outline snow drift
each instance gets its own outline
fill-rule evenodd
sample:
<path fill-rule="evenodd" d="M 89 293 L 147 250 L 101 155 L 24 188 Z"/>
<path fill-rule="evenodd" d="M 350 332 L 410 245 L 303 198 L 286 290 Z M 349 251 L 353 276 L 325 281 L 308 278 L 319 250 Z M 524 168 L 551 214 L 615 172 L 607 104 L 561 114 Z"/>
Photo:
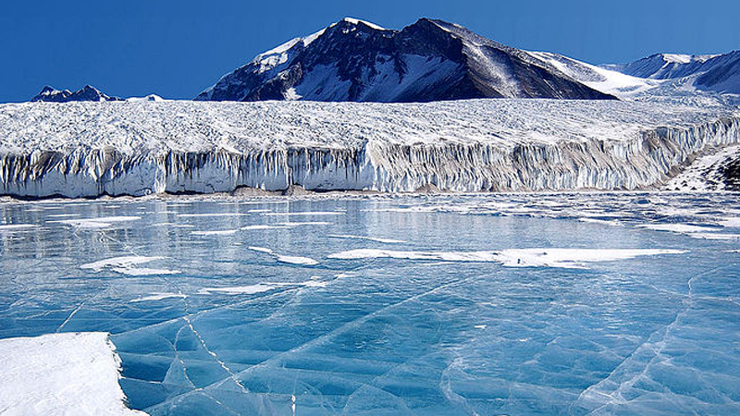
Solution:
<path fill-rule="evenodd" d="M 681 106 L 668 104 L 608 101 L 524 100 L 499 99 L 410 104 L 286 102 L 235 103 L 175 102 L 35 103 L 0 105 L 0 194 L 35 197 L 53 196 L 144 195 L 152 193 L 221 192 L 244 186 L 279 191 L 296 184 L 316 191 L 339 190 L 413 191 L 428 185 L 451 191 L 521 191 L 599 189 L 603 190 L 653 188 L 663 185 L 706 148 L 722 147 L 739 141 L 740 112 L 721 106 Z"/>

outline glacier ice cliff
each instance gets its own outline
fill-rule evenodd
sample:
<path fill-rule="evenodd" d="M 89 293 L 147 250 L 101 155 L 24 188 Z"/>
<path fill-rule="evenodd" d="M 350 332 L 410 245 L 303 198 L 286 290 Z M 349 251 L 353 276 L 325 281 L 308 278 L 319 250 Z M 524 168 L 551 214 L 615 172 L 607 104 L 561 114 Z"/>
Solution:
<path fill-rule="evenodd" d="M 57 196 L 142 195 L 153 193 L 196 193 L 227 192 L 243 186 L 279 191 L 296 184 L 317 191 L 340 190 L 413 191 L 430 184 L 444 190 L 472 192 L 483 191 L 610 190 L 658 188 L 668 182 L 708 148 L 720 148 L 740 142 L 740 110 L 722 105 L 693 106 L 638 102 L 499 99 L 410 104 L 284 102 L 234 103 L 176 102 L 29 103 L 0 105 L 0 194 L 31 197 Z"/>

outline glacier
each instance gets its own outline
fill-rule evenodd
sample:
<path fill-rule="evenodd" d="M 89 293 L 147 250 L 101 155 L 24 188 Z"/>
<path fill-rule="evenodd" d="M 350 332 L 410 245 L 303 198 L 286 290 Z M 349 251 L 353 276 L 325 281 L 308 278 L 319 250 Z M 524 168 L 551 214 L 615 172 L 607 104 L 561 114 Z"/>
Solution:
<path fill-rule="evenodd" d="M 299 186 L 312 191 L 355 190 L 390 192 L 411 192 L 428 187 L 461 192 L 573 190 L 627 190 L 660 188 L 708 149 L 716 149 L 739 143 L 740 110 L 732 106 L 674 102 L 641 102 L 496 99 L 407 104 L 288 102 L 229 103 L 164 101 L 160 102 L 30 103 L 0 105 L 0 194 L 27 197 L 65 196 L 70 197 L 229 192 L 245 187 L 274 191 Z"/>

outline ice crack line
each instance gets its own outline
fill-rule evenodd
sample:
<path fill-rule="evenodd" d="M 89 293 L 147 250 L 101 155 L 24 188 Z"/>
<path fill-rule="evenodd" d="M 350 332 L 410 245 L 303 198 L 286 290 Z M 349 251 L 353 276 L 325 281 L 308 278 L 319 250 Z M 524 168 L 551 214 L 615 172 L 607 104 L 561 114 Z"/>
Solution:
<path fill-rule="evenodd" d="M 244 376 L 257 370 L 268 366 L 272 363 L 278 361 L 283 357 L 289 354 L 293 354 L 319 344 L 335 337 L 366 322 L 384 312 L 395 308 L 407 303 L 421 298 L 447 288 L 462 284 L 477 277 L 476 275 L 470 277 L 437 286 L 425 292 L 414 295 L 395 303 L 386 306 L 376 311 L 351 321 L 347 322 L 335 329 L 318 337 L 297 346 L 286 351 L 281 352 L 262 362 L 246 369 L 237 374 L 237 376 Z M 221 385 L 227 379 L 222 379 L 202 388 L 204 389 L 215 388 Z M 168 402 L 179 397 L 184 397 L 194 393 L 197 389 L 168 398 Z M 164 402 L 157 405 L 158 406 L 163 406 Z"/>
<path fill-rule="evenodd" d="M 209 349 L 207 345 L 204 340 L 198 332 L 194 327 L 191 320 L 188 316 L 184 316 L 183 318 L 193 333 L 197 338 L 199 342 L 206 352 L 213 357 L 216 362 L 228 373 L 230 378 L 239 386 L 243 393 L 247 394 L 249 392 L 244 386 L 238 378 L 236 374 L 227 366 L 225 362 L 218 358 L 217 354 Z"/>
<path fill-rule="evenodd" d="M 612 403 L 625 403 L 628 401 L 622 397 L 622 393 L 628 388 L 632 387 L 639 379 L 645 375 L 650 367 L 660 356 L 666 345 L 666 339 L 678 324 L 683 316 L 690 310 L 695 298 L 693 291 L 693 286 L 694 280 L 720 270 L 731 267 L 732 266 L 718 266 L 692 276 L 687 282 L 688 292 L 685 299 L 681 300 L 684 305 L 683 309 L 678 312 L 673 320 L 666 326 L 650 334 L 644 342 L 639 345 L 603 379 L 583 390 L 576 400 L 570 404 L 568 413 L 572 415 L 572 409 L 576 402 L 584 399 L 587 393 L 595 394 L 608 398 L 608 401 L 589 411 L 588 415 L 592 415 Z M 607 380 L 617 372 L 619 368 L 627 363 L 636 359 L 637 354 L 647 348 L 650 348 L 652 356 L 644 365 L 641 371 L 629 377 L 629 379 L 620 383 L 618 387 L 611 393 L 607 393 L 595 390 L 598 386 Z M 655 339 L 658 334 L 659 338 Z"/>
<path fill-rule="evenodd" d="M 58 328 L 56 331 L 58 334 L 66 325 L 74 316 L 84 305 L 86 301 L 83 301 L 73 310 Z"/>

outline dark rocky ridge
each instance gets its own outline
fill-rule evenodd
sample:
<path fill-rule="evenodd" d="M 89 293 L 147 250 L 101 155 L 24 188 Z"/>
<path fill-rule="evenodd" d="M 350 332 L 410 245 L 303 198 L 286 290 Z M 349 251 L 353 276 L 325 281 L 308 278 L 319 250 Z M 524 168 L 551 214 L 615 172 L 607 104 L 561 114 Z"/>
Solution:
<path fill-rule="evenodd" d="M 59 103 L 70 102 L 93 101 L 121 101 L 121 98 L 108 96 L 90 85 L 87 85 L 79 90 L 73 92 L 68 90 L 57 90 L 49 86 L 44 87 L 40 93 L 31 99 L 32 102 L 55 102 Z"/>
<path fill-rule="evenodd" d="M 422 19 L 400 31 L 383 29 L 361 21 L 344 19 L 309 39 L 291 41 L 282 50 L 266 52 L 248 64 L 225 76 L 213 87 L 198 95 L 195 100 L 212 101 L 251 101 L 297 99 L 323 101 L 424 102 L 428 101 L 485 98 L 615 99 L 614 97 L 591 88 L 568 76 L 552 65 L 527 52 L 486 39 L 460 26 L 437 20 Z"/>

